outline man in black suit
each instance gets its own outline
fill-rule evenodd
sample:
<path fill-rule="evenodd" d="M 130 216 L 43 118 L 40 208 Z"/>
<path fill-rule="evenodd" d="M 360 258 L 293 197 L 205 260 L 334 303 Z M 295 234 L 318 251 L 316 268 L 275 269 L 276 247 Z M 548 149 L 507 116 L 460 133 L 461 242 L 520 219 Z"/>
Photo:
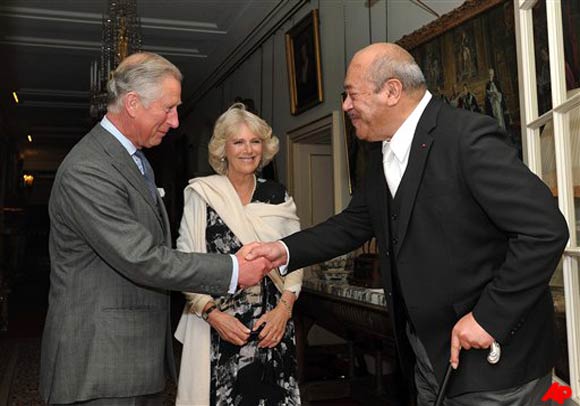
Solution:
<path fill-rule="evenodd" d="M 519 160 L 517 153 L 496 121 L 486 116 L 451 107 L 428 93 L 422 73 L 410 54 L 396 45 L 383 43 L 372 45 L 358 52 L 350 64 L 345 81 L 346 98 L 342 104 L 356 128 L 358 138 L 371 142 L 365 181 L 343 212 L 312 228 L 252 250 L 248 259 L 261 255 L 292 270 L 351 251 L 373 236 L 377 237 L 384 290 L 395 333 L 399 359 L 407 376 L 414 376 L 419 406 L 432 405 L 449 361 L 456 370 L 448 388 L 446 405 L 535 405 L 550 386 L 556 351 L 552 302 L 549 283 L 568 238 L 568 229 L 549 189 Z M 487 360 L 488 350 L 494 341 L 500 344 L 502 352 L 499 363 L 492 365 Z"/>

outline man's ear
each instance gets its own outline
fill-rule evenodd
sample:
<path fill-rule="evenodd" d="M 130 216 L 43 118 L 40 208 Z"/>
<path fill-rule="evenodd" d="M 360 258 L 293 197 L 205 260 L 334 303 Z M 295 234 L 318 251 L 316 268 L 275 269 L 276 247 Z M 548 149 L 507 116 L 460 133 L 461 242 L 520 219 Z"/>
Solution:
<path fill-rule="evenodd" d="M 395 78 L 392 78 L 387 80 L 383 86 L 383 91 L 386 97 L 386 100 L 389 106 L 393 106 L 397 104 L 402 96 L 403 88 L 401 81 Z"/>
<path fill-rule="evenodd" d="M 140 102 L 139 96 L 134 92 L 130 92 L 125 95 L 124 100 L 124 107 L 130 117 L 135 117 L 137 110 L 139 106 Z"/>

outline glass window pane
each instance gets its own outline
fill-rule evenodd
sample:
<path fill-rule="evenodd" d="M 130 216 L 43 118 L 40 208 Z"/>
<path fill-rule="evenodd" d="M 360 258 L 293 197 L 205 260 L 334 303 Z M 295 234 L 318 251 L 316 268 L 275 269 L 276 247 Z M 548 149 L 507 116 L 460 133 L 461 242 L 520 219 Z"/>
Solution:
<path fill-rule="evenodd" d="M 551 85 L 548 46 L 548 34 L 546 14 L 546 3 L 543 1 L 538 1 L 533 8 L 533 15 L 535 50 L 536 76 L 537 83 L 538 105 L 538 114 L 541 115 L 552 108 L 551 93 Z M 569 91 L 580 87 L 580 1 L 564 1 L 562 4 L 562 17 L 565 59 L 565 74 L 566 86 Z"/>
<path fill-rule="evenodd" d="M 563 271 L 562 261 L 561 260 L 551 280 L 550 285 L 554 301 L 555 317 L 558 343 L 557 350 L 556 375 L 565 382 L 569 382 L 569 370 L 567 340 L 566 320 Z M 556 199 L 558 194 L 555 148 L 553 128 L 553 122 L 549 121 L 540 132 L 542 171 L 542 179 L 549 187 Z"/>
<path fill-rule="evenodd" d="M 537 95 L 538 99 L 538 114 L 541 115 L 552 108 L 551 95 L 550 67 L 548 49 L 548 37 L 546 11 L 546 6 L 544 1 L 538 1 L 534 7 L 532 13 L 533 17 L 534 35 L 535 62 L 536 66 Z"/>
<path fill-rule="evenodd" d="M 580 106 L 569 113 L 571 160 L 571 176 L 573 184 L 576 224 L 571 230 L 575 235 L 577 242 L 580 236 Z M 555 149 L 553 129 L 553 122 L 549 121 L 540 131 L 541 145 L 542 175 L 542 180 L 550 187 L 555 197 L 558 194 Z M 568 92 L 568 98 L 580 93 L 580 88 Z"/>
<path fill-rule="evenodd" d="M 557 333 L 557 358 L 555 368 L 556 375 L 565 382 L 570 383 L 570 378 L 567 339 L 566 314 L 564 292 L 563 270 L 562 263 L 561 260 L 551 281 L 550 285 L 554 302 L 555 318 L 555 322 Z"/>
<path fill-rule="evenodd" d="M 562 9 L 563 29 L 564 47 L 566 67 L 566 84 L 568 90 L 574 89 L 580 87 L 580 1 L 575 0 L 571 1 L 562 1 L 561 5 Z"/>
<path fill-rule="evenodd" d="M 540 147 L 542 167 L 542 179 L 549 187 L 556 198 L 557 195 L 557 182 L 556 161 L 554 137 L 553 126 L 553 121 L 549 121 L 544 127 L 540 129 Z"/>
<path fill-rule="evenodd" d="M 576 216 L 576 226 L 573 230 L 576 234 L 576 246 L 577 248 L 580 243 L 577 238 L 580 238 L 580 186 L 578 186 L 578 178 L 577 176 L 574 185 L 574 205 Z M 576 168 L 576 171 L 578 171 L 578 168 Z"/>
<path fill-rule="evenodd" d="M 575 232 L 576 240 L 577 241 L 576 246 L 579 246 L 578 241 L 580 237 L 580 107 L 577 107 L 569 113 L 570 130 L 572 175 L 574 192 L 575 218 L 576 223 L 571 232 Z M 580 93 L 580 89 L 576 89 L 568 92 L 567 96 L 570 97 L 579 93 Z"/>

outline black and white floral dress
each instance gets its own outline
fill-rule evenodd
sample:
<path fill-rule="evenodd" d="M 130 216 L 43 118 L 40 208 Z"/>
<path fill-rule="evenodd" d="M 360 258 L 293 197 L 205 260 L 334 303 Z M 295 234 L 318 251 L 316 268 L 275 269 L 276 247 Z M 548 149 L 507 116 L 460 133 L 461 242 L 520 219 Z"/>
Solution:
<path fill-rule="evenodd" d="M 274 348 L 258 348 L 258 340 L 252 340 L 242 347 L 223 341 L 216 330 L 211 329 L 211 347 L 210 351 L 211 371 L 210 401 L 212 405 L 223 406 L 271 406 L 282 405 L 287 406 L 300 405 L 300 396 L 296 376 L 295 331 L 293 321 L 289 320 L 282 341 Z M 234 294 L 214 298 L 221 311 L 226 312 L 237 318 L 250 329 L 261 316 L 275 307 L 281 295 L 270 278 L 265 277 L 260 284 L 243 290 L 239 290 Z M 208 206 L 206 232 L 207 252 L 214 253 L 233 254 L 241 248 L 242 244 L 214 210 Z M 256 183 L 256 189 L 252 198 L 253 202 L 276 204 L 283 203 L 287 197 L 284 187 L 276 182 L 259 179 Z"/>

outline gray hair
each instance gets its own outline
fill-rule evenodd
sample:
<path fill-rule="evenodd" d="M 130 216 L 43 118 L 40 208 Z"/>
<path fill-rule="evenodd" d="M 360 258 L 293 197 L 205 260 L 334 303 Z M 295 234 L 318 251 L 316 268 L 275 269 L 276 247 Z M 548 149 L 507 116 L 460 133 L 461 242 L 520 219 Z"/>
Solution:
<path fill-rule="evenodd" d="M 276 136 L 272 134 L 272 129 L 263 119 L 248 111 L 243 103 L 236 103 L 231 106 L 217 120 L 214 127 L 213 134 L 209 142 L 208 147 L 209 154 L 208 159 L 210 164 L 217 174 L 223 175 L 227 174 L 228 165 L 225 152 L 225 145 L 228 139 L 237 133 L 241 125 L 246 125 L 251 132 L 260 138 L 263 142 L 263 148 L 261 160 L 258 169 L 262 168 L 270 162 L 277 153 L 279 149 L 279 140 Z"/>
<path fill-rule="evenodd" d="M 172 77 L 181 82 L 182 80 L 182 74 L 176 66 L 163 57 L 157 54 L 146 52 L 131 55 L 123 60 L 115 70 L 111 72 L 111 76 L 107 84 L 108 96 L 108 110 L 117 113 L 120 111 L 123 101 L 123 96 L 130 92 L 134 91 L 139 95 L 143 104 L 148 107 L 150 103 L 160 97 L 162 81 L 167 77 Z"/>
<path fill-rule="evenodd" d="M 381 54 L 372 61 L 367 70 L 367 78 L 374 87 L 375 92 L 379 92 L 387 81 L 392 78 L 398 79 L 402 84 L 403 90 L 410 91 L 425 87 L 425 78 L 420 68 L 412 57 L 405 59 L 397 59 L 388 54 Z"/>

